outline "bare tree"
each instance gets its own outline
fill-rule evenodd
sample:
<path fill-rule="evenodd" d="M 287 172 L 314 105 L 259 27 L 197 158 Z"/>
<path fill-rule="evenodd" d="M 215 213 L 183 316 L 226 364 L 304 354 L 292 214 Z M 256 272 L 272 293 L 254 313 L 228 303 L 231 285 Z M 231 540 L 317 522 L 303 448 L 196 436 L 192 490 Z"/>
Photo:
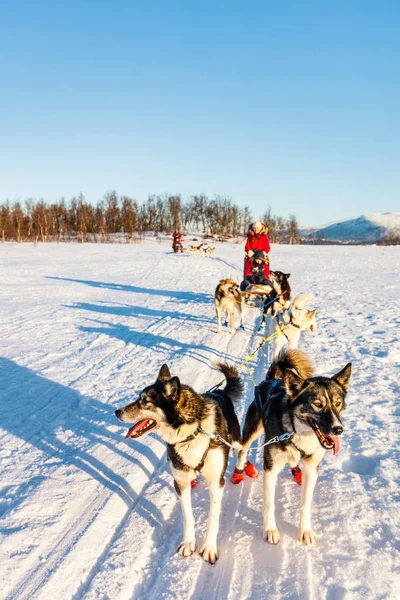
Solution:
<path fill-rule="evenodd" d="M 289 244 L 300 244 L 301 240 L 299 232 L 298 223 L 296 218 L 294 214 L 293 214 L 289 216 L 289 219 L 287 225 L 289 241 Z"/>

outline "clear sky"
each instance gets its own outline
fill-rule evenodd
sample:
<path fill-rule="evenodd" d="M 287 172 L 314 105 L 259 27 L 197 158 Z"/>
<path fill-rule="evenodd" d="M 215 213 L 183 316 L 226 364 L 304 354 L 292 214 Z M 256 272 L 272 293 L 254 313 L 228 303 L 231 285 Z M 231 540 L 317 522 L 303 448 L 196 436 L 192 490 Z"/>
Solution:
<path fill-rule="evenodd" d="M 10 1 L 0 3 L 0 202 L 33 197 L 49 201 L 82 193 L 94 203 L 111 188 L 142 201 L 150 194 L 181 193 L 184 198 L 195 193 L 228 195 L 240 206 L 249 205 L 256 218 L 270 205 L 274 213 L 287 216 L 294 211 L 301 224 L 318 225 L 363 213 L 400 211 L 400 0 L 94 0 Z"/>

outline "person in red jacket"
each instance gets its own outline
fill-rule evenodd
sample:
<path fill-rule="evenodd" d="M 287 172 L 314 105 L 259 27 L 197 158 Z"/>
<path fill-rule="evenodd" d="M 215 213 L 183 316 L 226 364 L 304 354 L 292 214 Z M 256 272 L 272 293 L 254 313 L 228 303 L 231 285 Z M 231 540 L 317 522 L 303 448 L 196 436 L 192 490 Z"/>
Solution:
<path fill-rule="evenodd" d="M 178 245 L 182 246 L 182 235 L 179 231 L 175 230 L 172 234 L 173 239 L 172 246 L 172 247 L 175 252 L 175 247 Z"/>
<path fill-rule="evenodd" d="M 256 222 L 250 226 L 245 247 L 245 256 L 244 277 L 252 274 L 252 266 L 251 258 L 256 251 L 263 252 L 265 258 L 268 259 L 268 254 L 270 250 L 270 244 L 267 236 L 268 228 L 266 224 L 262 222 Z M 264 273 L 267 279 L 270 277 L 269 260 L 264 263 Z"/>

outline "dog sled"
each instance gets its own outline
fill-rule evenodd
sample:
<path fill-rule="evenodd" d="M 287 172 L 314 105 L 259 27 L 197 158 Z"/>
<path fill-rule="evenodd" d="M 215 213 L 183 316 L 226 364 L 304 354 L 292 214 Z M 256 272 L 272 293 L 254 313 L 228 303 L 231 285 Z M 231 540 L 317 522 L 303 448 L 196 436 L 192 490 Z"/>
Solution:
<path fill-rule="evenodd" d="M 258 284 L 246 285 L 246 279 L 241 283 L 241 294 L 244 300 L 246 306 L 257 308 L 261 310 L 262 314 L 262 318 L 259 329 L 262 330 L 266 322 L 268 314 L 271 314 L 273 317 L 281 313 L 285 313 L 290 308 L 290 287 L 288 281 L 290 274 L 283 273 L 279 271 L 270 271 L 270 281 L 268 285 L 262 284 Z"/>
<path fill-rule="evenodd" d="M 181 252 L 182 253 L 184 252 L 184 248 L 182 243 L 181 241 L 177 241 L 176 243 L 172 245 L 173 251 L 175 253 Z"/>

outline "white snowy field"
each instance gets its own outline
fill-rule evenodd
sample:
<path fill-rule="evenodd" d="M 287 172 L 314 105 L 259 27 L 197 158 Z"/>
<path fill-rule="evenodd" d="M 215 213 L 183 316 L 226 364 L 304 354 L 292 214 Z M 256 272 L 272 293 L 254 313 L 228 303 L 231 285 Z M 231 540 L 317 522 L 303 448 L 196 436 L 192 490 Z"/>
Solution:
<path fill-rule="evenodd" d="M 256 309 L 246 309 L 244 333 L 217 335 L 212 292 L 221 278 L 242 276 L 243 245 L 219 244 L 214 258 L 172 254 L 169 242 L 148 241 L 139 245 L 0 245 L 0 459 L 1 471 L 0 494 L 1 536 L 0 559 L 0 597 L 11 599 L 221 599 L 238 600 L 400 598 L 399 439 L 399 282 L 400 250 L 395 247 L 361 247 L 273 246 L 270 256 L 273 269 L 290 272 L 293 293 L 314 293 L 310 306 L 318 308 L 319 330 L 301 338 L 300 347 L 310 352 L 318 374 L 334 374 L 352 360 L 353 372 L 339 455 L 327 454 L 321 468 L 313 505 L 313 525 L 319 539 L 314 547 L 303 547 L 296 539 L 300 493 L 287 468 L 282 472 L 277 489 L 277 518 L 282 537 L 279 546 L 270 546 L 262 540 L 262 478 L 233 486 L 229 480 L 235 460 L 231 457 L 226 479 L 219 538 L 219 562 L 212 567 L 197 555 L 184 559 L 175 554 L 183 532 L 180 507 L 166 462 L 164 445 L 152 434 L 137 441 L 123 439 L 128 428 L 115 419 L 114 410 L 136 398 L 138 391 L 153 381 L 162 363 L 198 392 L 207 390 L 222 377 L 210 366 L 213 360 L 226 359 L 238 365 L 257 347 L 264 335 L 256 330 L 261 316 Z M 192 493 L 199 543 L 204 535 L 208 509 L 208 492 L 202 479 Z M 269 353 L 264 349 L 249 363 L 256 382 L 262 381 Z M 253 384 L 245 368 L 241 370 L 247 387 L 237 410 L 241 420 L 253 394 Z M 261 455 L 253 451 L 251 456 L 261 468 Z"/>

